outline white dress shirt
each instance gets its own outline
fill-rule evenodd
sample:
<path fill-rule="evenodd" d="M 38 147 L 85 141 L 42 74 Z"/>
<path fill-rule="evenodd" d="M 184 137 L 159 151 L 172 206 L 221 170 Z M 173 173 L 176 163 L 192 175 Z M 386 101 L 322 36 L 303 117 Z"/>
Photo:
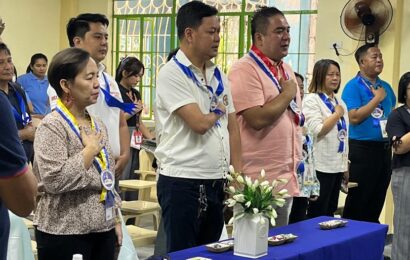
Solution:
<path fill-rule="evenodd" d="M 216 179 L 223 178 L 224 174 L 228 172 L 230 162 L 229 135 L 227 127 L 228 125 L 228 114 L 235 111 L 232 100 L 230 89 L 227 81 L 225 75 L 221 72 L 224 90 L 219 97 L 220 101 L 225 101 L 226 109 L 226 114 L 220 118 L 220 127 L 215 126 L 210 129 L 203 135 L 198 134 L 189 127 L 182 118 L 174 112 L 179 108 L 189 104 L 197 103 L 202 113 L 206 114 L 210 113 L 210 101 L 211 95 L 206 87 L 206 83 L 203 75 L 200 69 L 196 68 L 180 49 L 176 55 L 179 62 L 192 70 L 201 85 L 197 86 L 192 79 L 188 78 L 174 60 L 169 61 L 160 71 L 157 78 L 156 95 L 156 123 L 159 127 L 160 133 L 160 141 L 156 149 L 155 154 L 160 163 L 160 174 L 173 177 L 200 179 Z M 206 78 L 209 86 L 213 87 L 214 93 L 218 85 L 218 81 L 213 74 L 216 67 L 211 61 L 206 64 Z"/>
<path fill-rule="evenodd" d="M 120 137 L 119 131 L 120 113 L 120 109 L 116 107 L 110 107 L 106 104 L 104 93 L 100 89 L 98 98 L 96 104 L 91 105 L 87 107 L 87 111 L 93 116 L 101 119 L 107 128 L 109 140 L 112 150 L 114 158 L 119 157 L 120 153 Z M 108 73 L 104 72 L 105 67 L 102 63 L 98 64 L 99 74 L 99 80 L 100 88 L 106 89 L 106 84 L 103 75 L 103 72 L 105 76 L 110 85 L 110 94 L 117 99 L 122 102 L 123 102 L 119 88 L 116 82 Z"/>
<path fill-rule="evenodd" d="M 306 119 L 306 126 L 309 132 L 313 137 L 313 150 L 314 166 L 317 171 L 328 173 L 338 173 L 347 171 L 348 167 L 348 134 L 345 139 L 344 144 L 344 150 L 341 154 L 338 151 L 340 141 L 337 136 L 338 134 L 337 124 L 324 136 L 318 137 L 319 132 L 322 130 L 324 120 L 332 114 L 330 110 L 321 99 L 319 95 L 315 93 L 305 94 L 303 101 L 302 109 Z M 342 99 L 337 97 L 330 99 L 332 104 L 336 106 L 336 98 L 337 100 L 338 104 L 342 106 L 345 112 L 344 114 L 344 118 L 346 122 L 347 132 L 348 133 L 349 126 L 348 111 L 346 106 Z M 325 94 L 326 98 L 329 97 Z"/>

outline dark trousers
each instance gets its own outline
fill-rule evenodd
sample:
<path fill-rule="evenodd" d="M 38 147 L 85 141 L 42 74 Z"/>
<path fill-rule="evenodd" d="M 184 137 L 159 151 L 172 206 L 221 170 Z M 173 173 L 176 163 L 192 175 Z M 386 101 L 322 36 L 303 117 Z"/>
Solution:
<path fill-rule="evenodd" d="M 157 192 L 158 198 L 162 211 L 162 220 L 164 224 L 167 246 L 167 253 L 217 241 L 219 240 L 223 226 L 223 214 L 224 184 L 224 180 L 203 180 L 169 177 L 160 174 L 157 185 Z M 206 195 L 206 203 L 203 202 Z M 200 190 L 202 186 L 202 197 Z"/>
<path fill-rule="evenodd" d="M 293 197 L 293 202 L 291 210 L 289 217 L 289 224 L 290 224 L 305 220 L 306 218 L 308 203 L 308 198 L 306 197 Z"/>
<path fill-rule="evenodd" d="M 75 254 L 83 254 L 83 260 L 113 260 L 116 242 L 116 237 L 114 229 L 106 232 L 85 234 L 86 235 L 55 235 L 46 233 L 35 229 L 35 235 L 37 243 L 38 259 L 41 260 L 72 260 L 72 256 Z"/>
<path fill-rule="evenodd" d="M 358 183 L 358 187 L 349 189 L 344 208 L 343 217 L 351 219 L 378 223 L 378 220 L 384 204 L 387 189 L 390 182 L 391 174 L 391 148 L 387 142 L 349 140 L 349 158 L 351 162 L 350 169 L 350 176 L 349 181 Z"/>
<path fill-rule="evenodd" d="M 320 194 L 317 200 L 310 202 L 308 209 L 307 217 L 312 218 L 320 216 L 334 216 L 334 212 L 337 210 L 340 188 L 342 180 L 343 173 L 327 173 L 316 171 L 316 174 L 320 184 Z"/>

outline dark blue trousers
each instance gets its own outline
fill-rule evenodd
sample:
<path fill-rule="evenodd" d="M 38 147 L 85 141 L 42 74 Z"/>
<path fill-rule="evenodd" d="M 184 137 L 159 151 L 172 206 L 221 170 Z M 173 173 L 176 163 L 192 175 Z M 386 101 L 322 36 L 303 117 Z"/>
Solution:
<path fill-rule="evenodd" d="M 164 223 L 167 245 L 167 253 L 217 241 L 219 240 L 223 226 L 223 214 L 224 182 L 222 179 L 214 180 L 204 180 L 169 177 L 160 174 L 157 185 L 157 192 L 158 198 L 162 211 L 162 220 Z"/>

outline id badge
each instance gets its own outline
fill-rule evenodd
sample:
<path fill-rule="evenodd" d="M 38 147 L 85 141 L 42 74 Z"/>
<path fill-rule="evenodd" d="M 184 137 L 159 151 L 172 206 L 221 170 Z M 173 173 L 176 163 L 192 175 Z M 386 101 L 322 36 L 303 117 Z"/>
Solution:
<path fill-rule="evenodd" d="M 106 221 L 108 221 L 112 219 L 113 219 L 114 215 L 114 208 L 112 207 L 108 207 L 110 208 L 106 208 L 105 211 L 105 217 Z"/>
<path fill-rule="evenodd" d="M 135 149 L 140 149 L 142 143 L 143 137 L 142 132 L 139 130 L 134 129 L 132 132 L 130 146 Z"/>
<path fill-rule="evenodd" d="M 388 138 L 388 136 L 386 130 L 387 119 L 382 119 L 384 120 L 380 120 L 379 123 L 381 131 L 383 138 Z"/>

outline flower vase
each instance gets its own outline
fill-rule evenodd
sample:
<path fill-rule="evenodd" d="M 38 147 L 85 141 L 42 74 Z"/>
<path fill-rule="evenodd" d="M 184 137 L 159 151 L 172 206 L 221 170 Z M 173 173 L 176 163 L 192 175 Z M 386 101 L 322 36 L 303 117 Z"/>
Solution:
<path fill-rule="evenodd" d="M 234 221 L 234 255 L 250 258 L 258 258 L 267 255 L 268 247 L 268 239 L 269 223 L 268 219 L 260 214 L 245 214 L 244 216 Z"/>

